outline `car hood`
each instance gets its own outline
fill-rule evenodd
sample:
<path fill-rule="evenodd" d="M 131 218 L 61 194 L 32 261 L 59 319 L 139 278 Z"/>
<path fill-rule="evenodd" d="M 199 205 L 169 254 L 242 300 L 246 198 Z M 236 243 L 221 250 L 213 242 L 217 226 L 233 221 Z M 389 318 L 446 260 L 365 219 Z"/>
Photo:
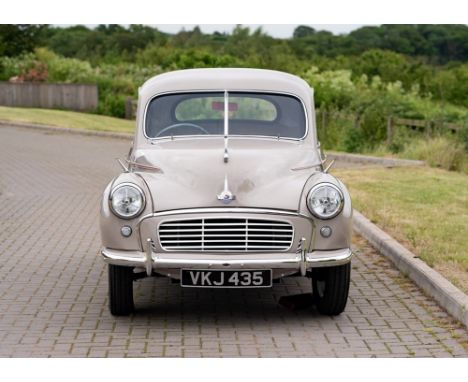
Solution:
<path fill-rule="evenodd" d="M 316 150 L 302 142 L 266 139 L 229 138 L 229 162 L 223 162 L 224 140 L 219 138 L 200 138 L 198 139 L 182 139 L 155 143 L 147 148 L 134 150 L 133 157 L 135 162 L 159 167 L 162 172 L 146 171 L 139 172 L 146 182 L 151 192 L 155 212 L 176 209 L 214 207 L 239 207 L 280 209 L 297 211 L 302 191 L 307 179 L 319 168 L 320 160 Z M 236 198 L 226 205 L 216 197 L 224 190 L 226 181 L 229 190 Z"/>

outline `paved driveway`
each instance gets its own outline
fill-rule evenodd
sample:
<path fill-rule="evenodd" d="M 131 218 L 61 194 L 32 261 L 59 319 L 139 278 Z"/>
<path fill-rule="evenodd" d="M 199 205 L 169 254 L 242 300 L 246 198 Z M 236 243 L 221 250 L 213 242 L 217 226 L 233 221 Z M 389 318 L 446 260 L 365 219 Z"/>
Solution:
<path fill-rule="evenodd" d="M 342 315 L 333 318 L 320 316 L 313 308 L 293 309 L 278 302 L 282 296 L 310 293 L 310 283 L 300 278 L 289 278 L 267 290 L 185 290 L 163 278 L 154 278 L 137 281 L 136 294 L 137 313 L 127 318 L 114 318 L 107 311 L 107 270 L 98 253 L 100 242 L 97 220 L 101 193 L 105 185 L 119 170 L 114 158 L 126 154 L 129 144 L 121 140 L 52 133 L 9 127 L 0 128 L 0 356 L 183 356 L 187 357 L 214 356 L 294 357 L 329 356 L 468 356 L 468 351 L 460 344 L 467 341 L 467 331 L 452 324 L 450 318 L 408 281 L 403 278 L 382 258 L 370 250 L 362 239 L 356 238 L 357 255 L 353 261 L 352 282 L 348 306 Z"/>

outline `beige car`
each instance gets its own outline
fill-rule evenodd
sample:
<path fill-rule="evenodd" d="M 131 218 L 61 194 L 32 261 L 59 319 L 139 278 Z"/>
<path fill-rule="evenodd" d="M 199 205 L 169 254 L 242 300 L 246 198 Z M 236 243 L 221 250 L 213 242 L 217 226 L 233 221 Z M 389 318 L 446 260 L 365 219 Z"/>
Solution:
<path fill-rule="evenodd" d="M 110 312 L 115 315 L 129 315 L 134 309 L 133 282 L 141 277 L 166 276 L 189 288 L 270 288 L 275 280 L 293 275 L 312 278 L 313 300 L 319 312 L 335 316 L 344 310 L 348 296 L 350 277 L 352 212 L 351 200 L 345 185 L 326 171 L 316 131 L 313 91 L 306 82 L 295 76 L 277 71 L 250 69 L 195 69 L 166 73 L 148 80 L 139 90 L 136 127 L 133 144 L 126 161 L 120 161 L 124 171 L 109 183 L 103 194 L 100 222 L 104 259 L 109 265 L 109 290 Z"/>

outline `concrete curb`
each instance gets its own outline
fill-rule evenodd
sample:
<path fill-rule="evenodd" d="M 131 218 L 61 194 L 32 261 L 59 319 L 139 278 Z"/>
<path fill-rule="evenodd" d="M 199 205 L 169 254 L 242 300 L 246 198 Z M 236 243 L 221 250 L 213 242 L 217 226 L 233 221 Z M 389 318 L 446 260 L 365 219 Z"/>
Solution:
<path fill-rule="evenodd" d="M 365 164 L 372 164 L 381 165 L 389 167 L 402 166 L 425 166 L 425 161 L 391 158 L 387 158 L 354 154 L 335 152 L 331 152 L 327 151 L 326 154 L 329 159 L 335 159 L 341 161 L 356 163 Z"/>
<path fill-rule="evenodd" d="M 411 279 L 422 289 L 439 303 L 444 309 L 468 328 L 468 295 L 465 294 L 437 272 L 431 268 L 414 254 L 404 247 L 389 235 L 372 223 L 358 211 L 354 210 L 353 221 L 354 230 L 362 236 L 378 251 L 391 260 L 400 271 Z"/>
<path fill-rule="evenodd" d="M 133 139 L 133 134 L 125 133 L 112 132 L 102 131 L 95 131 L 82 129 L 78 129 L 65 127 L 60 127 L 48 125 L 32 124 L 31 123 L 15 122 L 4 120 L 0 120 L 0 126 L 10 126 L 24 128 L 30 128 L 53 132 L 60 133 L 68 133 L 80 135 L 94 136 L 110 138 L 125 139 Z"/>

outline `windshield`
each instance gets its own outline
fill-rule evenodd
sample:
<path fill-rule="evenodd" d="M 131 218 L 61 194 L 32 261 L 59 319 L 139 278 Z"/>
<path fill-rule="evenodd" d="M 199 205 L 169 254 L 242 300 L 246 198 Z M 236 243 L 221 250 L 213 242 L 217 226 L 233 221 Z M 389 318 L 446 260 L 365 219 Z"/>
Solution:
<path fill-rule="evenodd" d="M 167 137 L 189 135 L 224 135 L 225 94 L 221 92 L 198 92 L 196 93 L 182 93 L 158 96 L 151 100 L 147 112 L 145 126 L 146 135 L 151 138 Z M 244 135 L 266 136 L 292 138 L 298 139 L 303 138 L 306 132 L 306 120 L 304 107 L 296 97 L 278 94 L 229 92 L 227 96 L 228 102 L 229 136 Z"/>

